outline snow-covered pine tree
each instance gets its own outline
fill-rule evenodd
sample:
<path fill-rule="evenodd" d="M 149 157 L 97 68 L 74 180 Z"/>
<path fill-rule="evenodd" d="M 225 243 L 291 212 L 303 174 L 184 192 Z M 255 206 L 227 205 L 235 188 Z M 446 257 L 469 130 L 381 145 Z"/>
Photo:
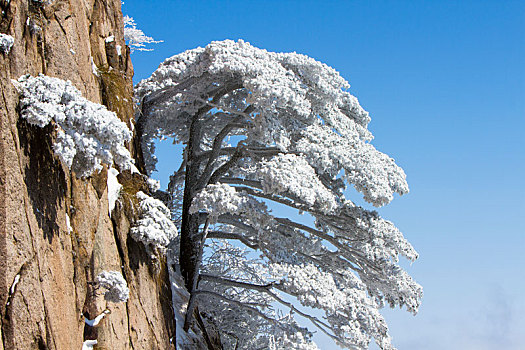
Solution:
<path fill-rule="evenodd" d="M 301 54 L 268 52 L 241 41 L 221 41 L 168 58 L 150 77 L 137 85 L 136 93 L 140 106 L 138 129 L 142 137 L 145 166 L 149 172 L 155 168 L 154 141 L 167 136 L 184 145 L 183 160 L 171 177 L 169 191 L 183 195 L 174 197 L 173 208 L 181 218 L 180 269 L 191 298 L 186 317 L 185 330 L 193 322 L 194 306 L 198 305 L 199 315 L 214 320 L 226 349 L 316 349 L 309 332 L 294 321 L 294 315 L 302 315 L 341 345 L 350 348 L 367 348 L 372 336 L 381 349 L 393 349 L 386 323 L 378 310 L 387 303 L 392 307 L 404 305 L 409 312 L 417 313 L 423 289 L 397 264 L 400 254 L 411 261 L 417 259 L 417 253 L 394 225 L 377 214 L 356 205 L 344 196 L 345 187 L 353 185 L 374 207 L 390 203 L 395 192 L 401 195 L 409 192 L 404 173 L 391 158 L 375 149 L 370 143 L 373 135 L 366 129 L 371 117 L 348 91 L 349 85 L 333 68 Z M 310 225 L 279 215 L 277 206 L 287 206 L 310 215 L 315 223 Z"/>

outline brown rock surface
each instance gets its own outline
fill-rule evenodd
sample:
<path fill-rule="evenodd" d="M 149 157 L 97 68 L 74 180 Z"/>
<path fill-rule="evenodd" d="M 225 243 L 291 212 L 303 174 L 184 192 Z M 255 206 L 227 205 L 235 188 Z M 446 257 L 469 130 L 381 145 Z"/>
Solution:
<path fill-rule="evenodd" d="M 14 36 L 15 42 L 9 54 L 0 53 L 0 279 L 1 349 L 81 349 L 84 339 L 98 339 L 98 349 L 169 349 L 174 330 L 171 298 L 166 272 L 153 268 L 143 246 L 128 238 L 134 211 L 130 201 L 119 203 L 110 218 L 108 211 L 106 170 L 86 180 L 77 179 L 52 152 L 54 132 L 52 124 L 42 128 L 29 125 L 18 117 L 18 93 L 10 81 L 26 74 L 36 75 L 40 73 L 69 80 L 91 101 L 104 104 L 129 125 L 133 117 L 132 94 L 132 66 L 123 39 L 121 0 L 56 0 L 51 2 L 31 0 L 0 0 L 1 13 L 0 32 Z M 90 283 L 101 270 L 121 271 L 131 289 L 128 303 L 108 304 Z M 82 313 L 93 318 L 107 308 L 111 311 L 96 328 L 86 327 Z M 122 57 L 116 53 L 116 45 L 122 45 Z M 67 227 L 67 216 L 71 220 L 72 232 Z M 115 41 L 106 43 L 105 38 L 115 36 Z M 92 62 L 98 67 L 94 75 Z"/>

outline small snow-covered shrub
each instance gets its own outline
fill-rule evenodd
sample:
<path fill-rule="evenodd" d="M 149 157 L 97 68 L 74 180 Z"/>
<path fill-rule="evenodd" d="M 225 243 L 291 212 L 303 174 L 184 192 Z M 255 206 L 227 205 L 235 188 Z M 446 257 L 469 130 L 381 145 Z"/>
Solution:
<path fill-rule="evenodd" d="M 131 140 L 131 133 L 125 123 L 119 120 L 116 114 L 104 106 L 90 101 L 84 98 L 79 90 L 74 87 L 71 82 L 42 75 L 35 77 L 27 75 L 20 78 L 16 84 L 21 96 L 21 116 L 31 124 L 43 127 L 49 124 L 53 119 L 58 128 L 57 140 L 54 145 L 54 151 L 68 167 L 74 171 L 78 177 L 86 177 L 102 169 L 102 164 L 110 165 L 114 162 L 122 169 L 130 169 L 134 163 L 124 143 Z"/>
<path fill-rule="evenodd" d="M 10 51 L 14 43 L 14 39 L 12 36 L 5 34 L 0 33 L 0 51 L 6 53 L 4 54 L 9 54 Z"/>
<path fill-rule="evenodd" d="M 101 287 L 107 290 L 104 296 L 106 300 L 114 303 L 121 302 L 126 302 L 129 297 L 129 291 L 126 280 L 123 278 L 122 274 L 116 271 L 103 271 L 97 275 L 96 280 Z"/>
<path fill-rule="evenodd" d="M 151 197 L 140 191 L 136 195 L 139 200 L 140 218 L 131 230 L 131 235 L 134 240 L 141 242 L 147 247 L 154 247 L 164 252 L 171 240 L 176 238 L 178 234 L 175 226 L 171 220 L 170 210 L 159 200 Z"/>
<path fill-rule="evenodd" d="M 134 50 L 141 51 L 152 51 L 152 49 L 146 48 L 146 44 L 153 44 L 163 42 L 161 41 L 155 41 L 152 37 L 146 36 L 144 32 L 136 27 L 136 24 L 133 18 L 126 15 L 124 18 L 124 38 L 132 53 Z"/>

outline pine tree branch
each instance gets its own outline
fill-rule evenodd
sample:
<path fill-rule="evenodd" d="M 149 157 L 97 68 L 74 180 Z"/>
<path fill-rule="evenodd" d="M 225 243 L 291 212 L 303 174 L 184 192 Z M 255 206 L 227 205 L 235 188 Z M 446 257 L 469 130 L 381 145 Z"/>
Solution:
<path fill-rule="evenodd" d="M 251 242 L 246 238 L 243 236 L 239 234 L 229 232 L 219 231 L 212 231 L 208 233 L 208 238 L 225 239 L 237 240 L 241 242 L 250 248 L 256 250 L 260 248 L 258 247 L 257 243 Z"/>
<path fill-rule="evenodd" d="M 275 221 L 283 225 L 303 230 L 329 242 L 330 243 L 340 250 L 343 255 L 348 255 L 357 260 L 365 264 L 371 268 L 377 271 L 381 271 L 382 270 L 364 256 L 360 251 L 347 245 L 345 245 L 340 242 L 335 238 L 321 231 L 317 230 L 305 225 L 298 223 L 286 218 L 282 218 L 274 217 Z"/>
<path fill-rule="evenodd" d="M 264 285 L 258 285 L 245 282 L 237 281 L 207 274 L 201 274 L 201 278 L 205 280 L 227 285 L 254 290 L 266 293 L 281 304 L 290 308 L 292 312 L 296 312 L 309 320 L 317 327 L 326 334 L 336 340 L 340 341 L 340 339 L 326 330 L 325 328 L 331 328 L 330 326 L 317 318 L 309 315 L 296 308 L 293 304 L 285 301 L 276 294 L 270 290 L 274 288 L 288 294 L 286 290 L 283 288 L 281 283 L 271 283 Z"/>
<path fill-rule="evenodd" d="M 224 284 L 236 287 L 255 290 L 262 292 L 267 292 L 272 288 L 278 285 L 280 283 L 271 283 L 263 285 L 259 285 L 240 281 L 237 281 L 216 276 L 207 274 L 201 274 L 200 277 L 201 279 L 217 283 Z"/>
<path fill-rule="evenodd" d="M 208 295 L 220 299 L 224 301 L 238 306 L 242 308 L 247 309 L 253 312 L 262 318 L 279 326 L 278 321 L 266 315 L 255 307 L 247 305 L 245 303 L 225 297 L 219 293 L 211 291 L 203 290 L 196 290 L 195 293 L 196 297 L 203 295 Z"/>

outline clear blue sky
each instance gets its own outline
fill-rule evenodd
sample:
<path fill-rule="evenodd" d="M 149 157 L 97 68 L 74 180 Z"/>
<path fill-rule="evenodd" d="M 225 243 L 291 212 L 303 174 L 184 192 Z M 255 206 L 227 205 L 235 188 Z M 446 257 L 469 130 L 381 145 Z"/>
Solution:
<path fill-rule="evenodd" d="M 443 349 L 525 349 L 525 184 L 525 1 L 203 1 L 147 1 L 125 0 L 124 13 L 133 17 L 145 33 L 165 42 L 154 46 L 154 52 L 133 53 L 136 81 L 148 76 L 164 58 L 215 40 L 242 38 L 256 46 L 273 51 L 295 51 L 309 55 L 337 69 L 352 85 L 351 91 L 372 116 L 370 127 L 375 136 L 374 145 L 397 160 L 407 173 L 411 192 L 379 210 L 383 216 L 395 222 L 420 253 L 420 259 L 407 269 L 424 288 L 425 294 L 420 312 L 415 318 L 403 310 L 385 311 L 395 344 L 400 350 Z M 333 345 L 320 343 L 322 349 L 334 349 Z"/>

